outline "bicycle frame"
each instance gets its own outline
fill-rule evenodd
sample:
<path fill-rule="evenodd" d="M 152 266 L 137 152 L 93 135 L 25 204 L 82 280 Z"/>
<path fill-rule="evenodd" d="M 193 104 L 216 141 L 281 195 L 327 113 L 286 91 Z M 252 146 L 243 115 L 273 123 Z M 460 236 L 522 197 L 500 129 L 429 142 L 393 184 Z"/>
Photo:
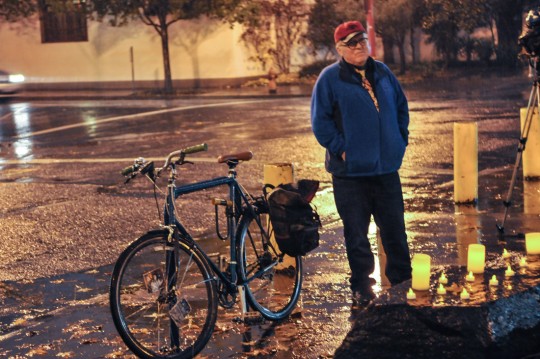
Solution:
<path fill-rule="evenodd" d="M 231 279 L 227 278 L 221 270 L 202 249 L 200 252 L 210 266 L 212 271 L 231 289 L 239 285 L 238 280 L 237 268 L 236 233 L 237 226 L 240 221 L 242 214 L 241 207 L 244 202 L 248 211 L 254 213 L 253 207 L 248 198 L 249 194 L 245 191 L 237 181 L 235 167 L 237 163 L 229 164 L 229 175 L 226 177 L 220 177 L 191 184 L 184 185 L 176 187 L 175 183 L 176 173 L 176 167 L 172 166 L 167 188 L 166 204 L 164 210 L 164 226 L 176 228 L 181 236 L 189 241 L 191 245 L 200 249 L 199 245 L 195 242 L 189 233 L 177 218 L 175 208 L 175 199 L 183 195 L 206 189 L 227 185 L 229 188 L 229 198 L 231 201 L 232 210 L 227 211 L 228 231 L 228 237 L 231 241 L 230 246 L 230 271 Z M 259 221 L 259 226 L 264 229 Z"/>
<path fill-rule="evenodd" d="M 277 267 L 283 260 L 284 254 L 277 251 L 269 236 L 270 223 L 264 223 L 262 214 L 267 214 L 266 190 L 254 197 L 237 181 L 236 168 L 239 163 L 250 160 L 253 155 L 249 151 L 219 156 L 218 163 L 227 163 L 229 175 L 184 185 L 176 185 L 178 166 L 191 162 L 185 160 L 185 155 L 207 150 L 206 143 L 171 152 L 167 157 L 163 166 L 156 169 L 153 162 L 138 158 L 132 166 L 124 168 L 120 173 L 126 177 L 126 183 L 140 174 L 146 176 L 155 186 L 154 192 L 157 202 L 156 181 L 164 171 L 169 171 L 162 229 L 150 231 L 136 240 L 123 251 L 115 265 L 111 279 L 110 302 L 114 323 L 120 335 L 129 348 L 143 357 L 191 357 L 201 351 L 211 337 L 217 318 L 218 305 L 230 309 L 240 299 L 243 320 L 250 319 L 249 309 L 253 309 L 265 318 L 272 320 L 281 320 L 291 313 L 298 300 L 302 282 L 302 259 L 296 256 L 294 264 L 288 263 L 285 268 Z M 226 270 L 202 249 L 203 244 L 195 241 L 176 214 L 176 199 L 184 195 L 225 186 L 222 199 L 212 199 L 216 212 L 216 232 L 219 239 L 230 240 L 229 263 Z M 220 205 L 225 208 L 227 231 L 220 230 Z"/>

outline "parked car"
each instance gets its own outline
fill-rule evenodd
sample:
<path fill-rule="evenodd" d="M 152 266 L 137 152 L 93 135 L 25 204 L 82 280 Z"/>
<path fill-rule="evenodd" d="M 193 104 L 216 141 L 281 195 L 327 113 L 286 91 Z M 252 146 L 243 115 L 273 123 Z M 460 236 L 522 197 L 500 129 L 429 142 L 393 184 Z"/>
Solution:
<path fill-rule="evenodd" d="M 24 75 L 20 74 L 12 74 L 4 70 L 0 70 L 0 94 L 14 94 L 18 92 L 22 89 L 25 79 Z"/>

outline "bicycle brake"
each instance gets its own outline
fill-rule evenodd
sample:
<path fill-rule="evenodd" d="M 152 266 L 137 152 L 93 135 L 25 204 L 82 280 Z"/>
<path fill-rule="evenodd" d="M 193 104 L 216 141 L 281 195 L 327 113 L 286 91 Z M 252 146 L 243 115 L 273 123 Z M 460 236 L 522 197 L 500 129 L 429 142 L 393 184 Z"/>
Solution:
<path fill-rule="evenodd" d="M 193 166 L 194 162 L 190 161 L 182 160 L 179 160 L 174 163 L 177 165 L 192 164 Z"/>

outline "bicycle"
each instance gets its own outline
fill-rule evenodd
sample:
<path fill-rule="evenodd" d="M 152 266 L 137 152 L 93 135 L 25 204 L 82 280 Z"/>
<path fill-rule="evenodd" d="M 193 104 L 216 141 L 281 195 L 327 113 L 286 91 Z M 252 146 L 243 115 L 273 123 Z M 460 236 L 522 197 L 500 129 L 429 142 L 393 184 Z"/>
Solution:
<path fill-rule="evenodd" d="M 271 227 L 264 217 L 268 212 L 265 194 L 254 196 L 248 193 L 237 180 L 237 165 L 252 158 L 252 152 L 244 152 L 220 156 L 216 162 L 228 165 L 228 175 L 194 183 L 176 186 L 177 167 L 193 163 L 185 160 L 186 155 L 208 150 L 206 143 L 172 152 L 166 158 L 163 166 L 156 169 L 153 162 L 140 158 L 122 171 L 128 182 L 140 174 L 149 179 L 157 189 L 156 181 L 164 172 L 169 171 L 162 226 L 145 234 L 130 244 L 120 255 L 113 269 L 110 286 L 110 306 L 114 323 L 121 337 L 130 350 L 141 358 L 191 358 L 201 351 L 211 338 L 218 315 L 218 304 L 227 309 L 235 305 L 240 297 L 243 313 L 248 312 L 248 306 L 261 314 L 263 318 L 274 321 L 282 320 L 291 314 L 298 301 L 302 284 L 302 257 L 286 257 L 271 239 Z M 228 186 L 228 199 L 212 199 L 216 212 L 216 231 L 219 239 L 230 240 L 229 266 L 223 270 L 201 248 L 177 217 L 175 202 L 180 196 L 220 186 Z M 218 207 L 224 207 L 227 226 L 226 236 L 219 233 Z"/>

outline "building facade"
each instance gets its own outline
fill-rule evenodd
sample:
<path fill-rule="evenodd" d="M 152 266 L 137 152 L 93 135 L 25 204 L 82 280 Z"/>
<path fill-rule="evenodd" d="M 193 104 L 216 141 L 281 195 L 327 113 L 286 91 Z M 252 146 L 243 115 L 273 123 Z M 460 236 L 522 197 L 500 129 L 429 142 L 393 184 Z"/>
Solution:
<path fill-rule="evenodd" d="M 79 31 L 44 31 L 43 17 L 35 16 L 17 23 L 0 23 L 0 69 L 25 75 L 28 88 L 62 87 L 99 88 L 162 87 L 164 76 L 161 39 L 153 28 L 135 20 L 123 27 L 114 27 L 105 22 L 100 22 L 84 19 L 87 33 Z M 232 28 L 227 24 L 205 18 L 196 20 L 180 21 L 169 27 L 169 46 L 172 77 L 175 87 L 219 86 L 234 83 L 243 79 L 261 76 L 264 72 L 260 65 L 250 60 L 248 51 L 239 39 L 243 29 L 238 25 Z"/>

